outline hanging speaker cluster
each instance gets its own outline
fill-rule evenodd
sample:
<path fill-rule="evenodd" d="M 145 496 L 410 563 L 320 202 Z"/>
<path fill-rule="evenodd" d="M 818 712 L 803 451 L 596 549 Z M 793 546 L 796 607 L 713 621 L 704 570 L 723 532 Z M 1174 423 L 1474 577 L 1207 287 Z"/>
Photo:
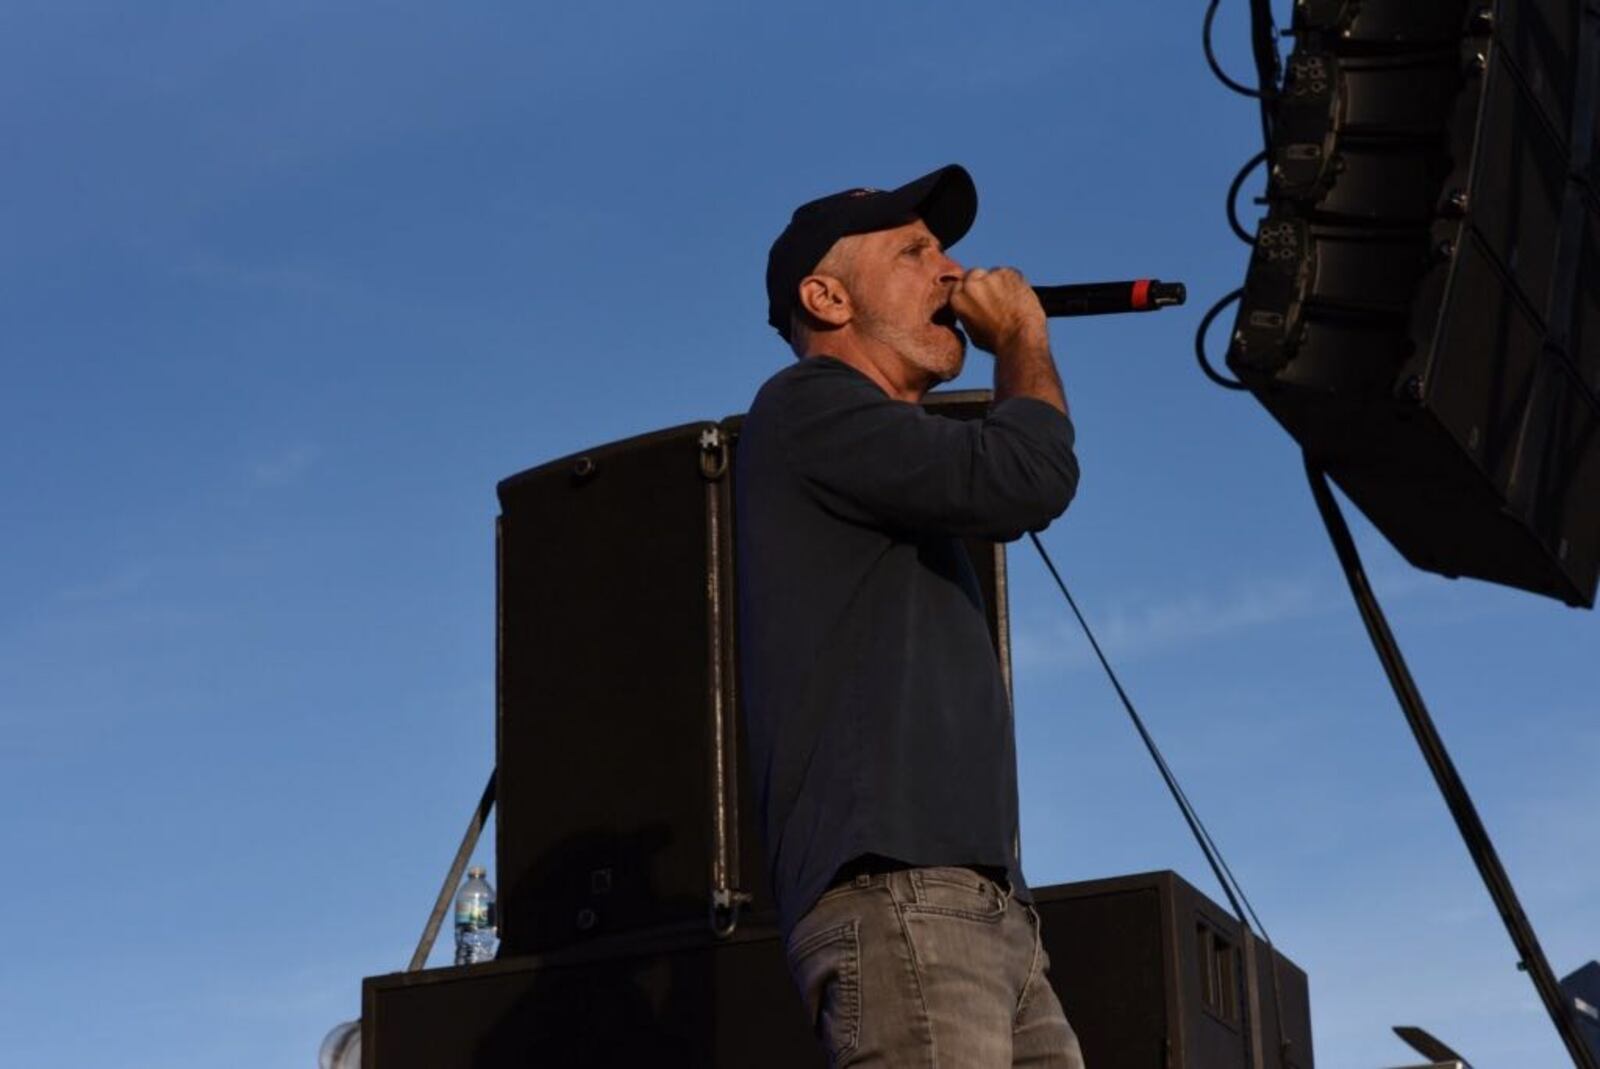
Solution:
<path fill-rule="evenodd" d="M 1600 567 L 1600 167 L 1594 154 L 1600 14 L 1573 0 L 1299 0 L 1294 10 L 1294 47 L 1272 109 L 1267 200 L 1226 360 L 1236 375 L 1414 565 L 1450 576 L 1471 576 L 1592 606 Z"/>

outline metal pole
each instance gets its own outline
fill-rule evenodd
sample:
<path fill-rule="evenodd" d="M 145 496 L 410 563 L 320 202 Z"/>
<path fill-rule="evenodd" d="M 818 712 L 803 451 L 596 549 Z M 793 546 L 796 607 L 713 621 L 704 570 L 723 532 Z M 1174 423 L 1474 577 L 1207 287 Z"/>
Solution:
<path fill-rule="evenodd" d="M 1321 469 L 1308 456 L 1304 459 L 1312 491 L 1341 563 L 1370 638 L 1404 712 L 1407 721 L 1520 957 L 1519 968 L 1528 972 L 1577 1069 L 1600 1069 L 1581 1033 L 1488 834 L 1432 720 L 1369 585 L 1352 538 Z"/>
<path fill-rule="evenodd" d="M 427 921 L 418 945 L 405 972 L 419 971 L 425 965 L 453 896 L 495 801 L 497 769 L 492 769 L 484 790 Z"/>

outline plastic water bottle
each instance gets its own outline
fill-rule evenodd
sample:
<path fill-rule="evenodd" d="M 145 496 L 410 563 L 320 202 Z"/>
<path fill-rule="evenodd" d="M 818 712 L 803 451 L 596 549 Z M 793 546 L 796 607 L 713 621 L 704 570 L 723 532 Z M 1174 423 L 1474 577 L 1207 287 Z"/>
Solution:
<path fill-rule="evenodd" d="M 472 964 L 494 960 L 497 941 L 495 930 L 494 891 L 485 878 L 486 872 L 483 867 L 475 866 L 468 870 L 468 877 L 459 891 L 455 903 L 456 965 Z"/>

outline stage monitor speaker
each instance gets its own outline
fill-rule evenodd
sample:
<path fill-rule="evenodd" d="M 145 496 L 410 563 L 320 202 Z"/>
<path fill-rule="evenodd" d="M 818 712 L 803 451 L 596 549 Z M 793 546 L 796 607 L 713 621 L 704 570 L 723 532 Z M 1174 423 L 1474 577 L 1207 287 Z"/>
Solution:
<path fill-rule="evenodd" d="M 575 1068 L 626 1066 L 820 1069 L 825 1064 L 788 973 L 778 935 L 768 916 L 756 918 L 723 940 L 701 932 L 638 934 L 602 940 L 544 955 L 369 978 L 362 984 L 363 1069 L 497 1069 L 547 1064 Z M 1172 872 L 1162 872 L 1035 889 L 1054 987 L 1078 1033 L 1088 1066 L 1163 1069 L 1313 1069 L 1307 978 L 1288 958 L 1257 946 L 1255 975 L 1246 968 L 1241 932 L 1224 911 Z"/>
<path fill-rule="evenodd" d="M 1574 0 L 1302 1 L 1294 8 L 1294 46 L 1281 94 L 1274 100 L 1267 217 L 1261 222 L 1228 353 L 1229 367 L 1412 564 L 1450 576 L 1473 576 L 1591 607 L 1600 573 L 1600 160 L 1594 149 L 1600 70 L 1600 12 Z"/>
<path fill-rule="evenodd" d="M 728 929 L 742 910 L 771 908 L 770 891 L 748 778 L 740 761 L 733 544 L 734 459 L 741 417 L 721 422 L 685 425 L 599 447 L 512 476 L 499 485 L 497 707 L 497 883 L 502 953 L 527 954 L 628 931 L 671 925 Z M 992 636 L 1008 674 L 1003 548 L 972 540 L 968 545 L 987 602 Z M 988 409 L 986 390 L 929 395 L 929 410 L 956 418 L 974 418 Z"/>
<path fill-rule="evenodd" d="M 1041 888 L 1036 893 L 1044 945 L 1051 958 L 1052 983 L 1079 1035 L 1087 1065 L 1164 1067 L 1168 1069 L 1314 1069 L 1307 975 L 1282 954 L 1252 940 L 1253 954 L 1247 957 L 1245 936 L 1234 917 L 1173 872 L 1163 871 Z"/>
<path fill-rule="evenodd" d="M 777 933 L 770 925 L 748 924 L 722 940 L 702 931 L 603 939 L 550 954 L 367 978 L 362 995 L 362 1069 L 524 1069 L 531 1066 L 594 1069 L 619 1067 L 821 1069 L 825 1064 L 789 976 Z"/>

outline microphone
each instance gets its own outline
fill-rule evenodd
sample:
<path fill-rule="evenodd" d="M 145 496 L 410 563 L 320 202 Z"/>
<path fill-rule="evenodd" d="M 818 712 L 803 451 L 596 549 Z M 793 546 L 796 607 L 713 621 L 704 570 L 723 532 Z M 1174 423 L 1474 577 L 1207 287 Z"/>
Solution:
<path fill-rule="evenodd" d="M 1149 279 L 1074 285 L 1033 287 L 1047 317 L 1065 317 L 1152 311 L 1165 307 L 1184 304 L 1186 300 L 1186 288 L 1183 283 L 1170 283 Z"/>

